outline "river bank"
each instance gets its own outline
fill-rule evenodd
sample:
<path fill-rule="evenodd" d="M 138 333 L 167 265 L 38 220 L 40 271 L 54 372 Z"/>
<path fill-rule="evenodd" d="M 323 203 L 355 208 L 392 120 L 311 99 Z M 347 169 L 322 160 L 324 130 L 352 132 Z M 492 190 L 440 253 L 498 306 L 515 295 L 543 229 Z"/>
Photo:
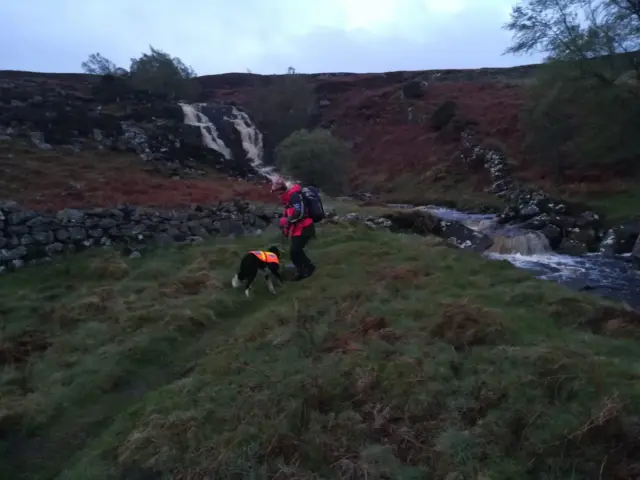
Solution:
<path fill-rule="evenodd" d="M 587 252 L 575 255 L 571 255 L 554 251 L 546 237 L 538 231 L 532 231 L 516 225 L 500 225 L 497 213 L 487 213 L 487 208 L 477 208 L 475 212 L 466 212 L 447 207 L 433 205 L 419 206 L 407 204 L 365 205 L 353 213 L 347 213 L 349 209 L 354 210 L 353 202 L 331 203 L 341 219 L 363 221 L 374 227 L 381 226 L 388 227 L 386 223 L 376 223 L 378 218 L 390 218 L 394 216 L 391 212 L 406 211 L 422 211 L 449 222 L 461 224 L 477 232 L 487 235 L 493 239 L 493 245 L 485 251 L 486 243 L 481 241 L 475 250 L 489 259 L 508 262 L 517 267 L 528 271 L 538 278 L 562 284 L 572 289 L 622 301 L 635 308 L 640 308 L 640 271 L 635 268 L 630 253 L 616 255 L 611 252 Z M 458 247 L 468 234 L 454 232 L 453 236 L 459 236 Z M 410 228 L 405 221 L 404 228 Z"/>

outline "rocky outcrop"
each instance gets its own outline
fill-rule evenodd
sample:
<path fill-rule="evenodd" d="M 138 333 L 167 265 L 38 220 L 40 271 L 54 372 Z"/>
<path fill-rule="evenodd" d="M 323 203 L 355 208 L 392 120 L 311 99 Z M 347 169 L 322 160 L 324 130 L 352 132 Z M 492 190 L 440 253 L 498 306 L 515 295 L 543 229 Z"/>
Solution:
<path fill-rule="evenodd" d="M 600 245 L 599 252 L 605 255 L 610 256 L 632 252 L 637 247 L 640 236 L 640 217 L 635 217 L 625 221 L 618 225 L 608 230 L 605 234 Z"/>
<path fill-rule="evenodd" d="M 159 166 L 171 175 L 198 174 L 203 164 L 232 176 L 245 178 L 257 175 L 256 165 L 261 161 L 262 138 L 246 113 L 234 106 L 218 103 L 201 104 L 193 106 L 182 106 L 175 102 L 130 88 L 114 77 L 96 77 L 82 84 L 59 82 L 37 77 L 26 77 L 20 79 L 0 80 L 0 134 L 6 140 L 21 138 L 29 140 L 40 149 L 51 149 L 66 145 L 79 151 L 94 148 L 135 152 L 145 161 Z M 189 109 L 193 109 L 200 117 L 198 122 L 194 122 Z"/>
<path fill-rule="evenodd" d="M 598 252 L 608 256 L 631 253 L 640 238 L 640 217 L 631 218 L 612 228 L 606 229 L 604 220 L 596 213 L 582 206 L 554 198 L 542 190 L 528 185 L 519 184 L 511 175 L 506 156 L 502 148 L 494 143 L 480 144 L 471 129 L 466 129 L 461 135 L 463 162 L 471 167 L 481 165 L 486 169 L 491 178 L 493 193 L 506 202 L 507 206 L 498 217 L 498 223 L 504 225 L 516 225 L 524 230 L 539 231 L 545 235 L 551 247 L 557 252 L 572 255 L 580 255 L 590 252 Z"/>
<path fill-rule="evenodd" d="M 487 143 L 482 145 L 471 130 L 465 130 L 461 135 L 462 149 L 461 158 L 469 166 L 481 164 L 491 176 L 492 192 L 498 197 L 504 200 L 507 206 L 498 218 L 498 223 L 504 225 L 517 225 L 526 230 L 540 231 L 546 236 L 552 248 L 561 253 L 576 255 L 598 250 L 603 233 L 603 222 L 598 214 L 580 206 L 554 198 L 542 190 L 532 186 L 519 184 L 510 173 L 507 158 L 502 148 L 498 144 Z"/>
<path fill-rule="evenodd" d="M 26 209 L 14 202 L 3 202 L 0 206 L 0 271 L 14 270 L 30 263 L 37 263 L 49 260 L 57 254 L 77 252 L 93 247 L 124 246 L 130 254 L 152 246 L 162 246 L 197 243 L 213 236 L 225 237 L 259 233 L 269 226 L 281 214 L 273 210 L 256 207 L 243 201 L 209 207 L 199 206 L 180 211 L 159 211 L 140 207 L 122 206 L 118 208 L 97 208 L 88 210 L 66 209 L 53 214 L 46 214 Z"/>

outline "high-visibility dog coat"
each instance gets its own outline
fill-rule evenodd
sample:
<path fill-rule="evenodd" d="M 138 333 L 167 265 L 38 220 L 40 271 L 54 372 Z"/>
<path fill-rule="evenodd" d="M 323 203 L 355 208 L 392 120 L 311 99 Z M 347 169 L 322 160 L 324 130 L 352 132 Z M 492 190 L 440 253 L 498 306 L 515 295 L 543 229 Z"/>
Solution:
<path fill-rule="evenodd" d="M 279 264 L 279 260 L 276 254 L 272 253 L 273 252 L 255 251 L 248 252 L 256 256 L 257 258 L 266 263 L 274 263 Z"/>

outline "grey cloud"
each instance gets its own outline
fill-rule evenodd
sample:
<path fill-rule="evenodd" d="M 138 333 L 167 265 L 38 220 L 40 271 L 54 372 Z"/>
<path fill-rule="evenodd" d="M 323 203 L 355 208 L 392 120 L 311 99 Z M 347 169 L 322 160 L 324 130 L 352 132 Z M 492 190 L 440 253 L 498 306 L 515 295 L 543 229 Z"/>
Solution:
<path fill-rule="evenodd" d="M 454 16 L 434 16 L 418 10 L 412 15 L 406 9 L 406 20 L 383 31 L 348 30 L 338 27 L 316 27 L 304 32 L 305 10 L 298 4 L 292 9 L 287 1 L 246 0 L 233 2 L 185 0 L 180 1 L 156 0 L 153 9 L 142 3 L 119 0 L 83 2 L 72 0 L 15 2 L 10 0 L 0 5 L 0 69 L 13 69 L 43 71 L 80 71 L 80 64 L 91 52 L 100 52 L 126 68 L 130 58 L 147 50 L 149 43 L 180 57 L 200 74 L 210 74 L 228 71 L 242 72 L 248 68 L 257 73 L 282 73 L 291 65 L 301 72 L 352 71 L 367 72 L 445 68 L 476 68 L 486 66 L 508 66 L 538 61 L 538 58 L 505 57 L 501 55 L 510 42 L 510 34 L 500 28 L 505 19 L 505 0 L 486 0 Z"/>

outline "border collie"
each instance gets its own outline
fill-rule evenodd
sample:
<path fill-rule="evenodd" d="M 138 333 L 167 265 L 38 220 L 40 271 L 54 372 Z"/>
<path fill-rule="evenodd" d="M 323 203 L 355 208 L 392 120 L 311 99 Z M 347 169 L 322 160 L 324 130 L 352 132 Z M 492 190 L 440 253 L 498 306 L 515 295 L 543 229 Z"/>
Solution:
<path fill-rule="evenodd" d="M 259 271 L 263 272 L 269 290 L 272 294 L 276 294 L 276 290 L 273 282 L 274 277 L 280 287 L 283 283 L 280 273 L 280 267 L 279 260 L 280 252 L 277 247 L 272 246 L 264 251 L 251 251 L 242 257 L 238 271 L 232 279 L 232 284 L 233 288 L 238 288 L 244 285 L 246 297 L 250 297 L 251 293 L 250 287 Z"/>

